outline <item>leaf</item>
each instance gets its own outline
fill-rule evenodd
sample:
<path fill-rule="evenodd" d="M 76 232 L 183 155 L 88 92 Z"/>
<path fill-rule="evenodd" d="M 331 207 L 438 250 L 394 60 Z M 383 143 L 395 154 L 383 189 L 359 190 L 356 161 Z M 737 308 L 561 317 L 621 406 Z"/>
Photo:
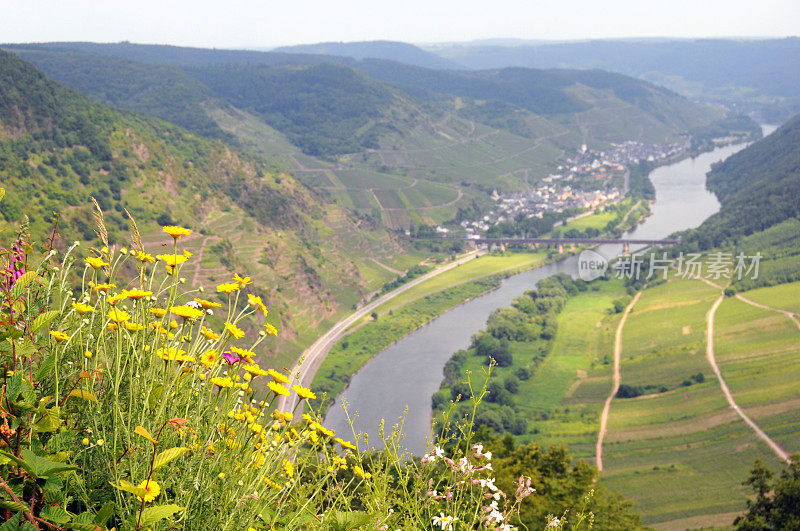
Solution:
<path fill-rule="evenodd" d="M 48 433 L 56 431 L 61 426 L 60 415 L 60 407 L 54 407 L 49 409 L 45 409 L 40 418 L 34 423 L 33 428 L 39 433 Z"/>
<path fill-rule="evenodd" d="M 22 381 L 22 371 L 16 371 L 14 375 L 7 381 L 6 393 L 9 400 L 15 401 L 19 395 L 21 391 Z"/>
<path fill-rule="evenodd" d="M 6 190 L 1 187 L 0 188 L 0 201 L 2 201 L 3 197 L 4 197 L 6 192 L 4 191 Z"/>
<path fill-rule="evenodd" d="M 40 516 L 45 519 L 56 524 L 63 524 L 68 522 L 72 519 L 72 515 L 62 508 L 52 505 L 46 505 L 41 511 Z"/>
<path fill-rule="evenodd" d="M 44 327 L 50 324 L 55 318 L 59 316 L 59 311 L 52 310 L 43 313 L 36 317 L 31 325 L 31 329 L 34 334 Z"/>
<path fill-rule="evenodd" d="M 22 503 L 8 500 L 0 499 L 0 508 L 15 512 L 20 511 L 24 511 L 29 512 L 29 507 Z"/>
<path fill-rule="evenodd" d="M 10 291 L 12 299 L 19 299 L 24 293 L 27 286 L 32 282 L 33 282 L 37 275 L 36 271 L 29 271 L 20 276 Z"/>
<path fill-rule="evenodd" d="M 0 450 L 0 455 L 14 462 L 26 471 L 29 475 L 35 479 L 38 477 L 33 466 L 24 459 L 16 456 L 14 454 L 7 452 L 3 450 Z"/>
<path fill-rule="evenodd" d="M 141 515 L 141 525 L 144 527 L 149 526 L 163 519 L 171 517 L 176 512 L 183 510 L 183 508 L 173 504 L 164 505 L 149 507 L 144 510 Z"/>
<path fill-rule="evenodd" d="M 60 462 L 52 461 L 36 454 L 32 451 L 28 449 L 22 449 L 21 453 L 25 460 L 28 462 L 35 472 L 36 476 L 43 476 L 71 470 L 76 470 L 80 467 Z"/>
<path fill-rule="evenodd" d="M 93 520 L 94 523 L 99 525 L 105 527 L 107 522 L 114 514 L 116 506 L 114 502 L 110 501 L 105 503 L 95 516 Z"/>
<path fill-rule="evenodd" d="M 130 482 L 125 480 L 120 480 L 120 484 L 116 485 L 112 483 L 109 483 L 114 487 L 123 491 L 128 492 L 140 497 L 144 497 L 147 493 L 146 489 L 142 487 L 138 487 L 134 485 Z"/>
<path fill-rule="evenodd" d="M 81 389 L 74 389 L 67 395 L 69 399 L 70 398 L 81 398 L 81 399 L 93 402 L 98 403 L 98 401 L 94 394 L 88 391 Z"/>
<path fill-rule="evenodd" d="M 153 470 L 157 469 L 167 464 L 180 456 L 189 449 L 185 447 L 175 447 L 163 451 L 158 454 L 155 459 L 153 465 Z"/>
<path fill-rule="evenodd" d="M 97 525 L 90 523 L 76 522 L 68 523 L 63 526 L 67 529 L 70 529 L 78 531 L 104 531 L 104 528 L 100 527 Z"/>
<path fill-rule="evenodd" d="M 55 366 L 56 354 L 53 352 L 44 359 L 39 366 L 36 373 L 35 378 L 36 382 L 40 382 L 44 378 L 50 377 L 54 370 Z"/>
<path fill-rule="evenodd" d="M 164 388 L 163 384 L 155 384 L 149 395 L 148 400 L 148 406 L 150 410 L 154 409 L 162 397 L 164 392 Z"/>
<path fill-rule="evenodd" d="M 136 434 L 141 436 L 145 438 L 154 444 L 158 443 L 157 442 L 150 433 L 147 429 L 141 426 L 137 426 L 134 431 Z"/>

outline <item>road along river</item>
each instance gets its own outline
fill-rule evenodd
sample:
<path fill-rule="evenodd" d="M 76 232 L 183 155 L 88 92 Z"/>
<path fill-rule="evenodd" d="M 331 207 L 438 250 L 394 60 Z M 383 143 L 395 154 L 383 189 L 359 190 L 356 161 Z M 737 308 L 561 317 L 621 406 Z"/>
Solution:
<path fill-rule="evenodd" d="M 471 335 L 485 326 L 487 318 L 495 309 L 510 305 L 512 300 L 535 286 L 538 281 L 554 274 L 561 273 L 577 276 L 578 256 L 570 256 L 562 260 L 506 278 L 499 288 L 450 310 L 381 352 L 354 375 L 348 388 L 339 396 L 327 415 L 326 425 L 347 437 L 352 431 L 342 407 L 345 402 L 351 415 L 358 413 L 353 425 L 356 431 L 368 433 L 371 447 L 379 447 L 377 431 L 380 421 L 386 419 L 386 433 L 405 415 L 403 447 L 417 455 L 424 453 L 431 430 L 431 397 L 438 389 L 443 376 L 443 366 L 456 350 L 468 348 Z M 674 232 L 696 227 L 719 209 L 719 202 L 705 187 L 705 176 L 713 163 L 724 159 L 743 148 L 746 143 L 718 148 L 693 159 L 687 159 L 655 169 L 650 175 L 656 190 L 656 197 L 651 216 L 626 236 L 632 238 L 661 239 Z M 602 255 L 613 258 L 622 252 L 621 246 L 603 245 L 596 249 Z"/>

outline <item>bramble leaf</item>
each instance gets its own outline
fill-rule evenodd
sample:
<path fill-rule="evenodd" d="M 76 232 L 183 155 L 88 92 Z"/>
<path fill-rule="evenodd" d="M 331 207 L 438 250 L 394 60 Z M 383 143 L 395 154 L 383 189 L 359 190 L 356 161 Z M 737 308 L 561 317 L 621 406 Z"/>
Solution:
<path fill-rule="evenodd" d="M 155 459 L 153 465 L 153 470 L 157 469 L 167 464 L 180 456 L 189 449 L 185 447 L 175 447 L 163 451 L 158 454 Z"/>

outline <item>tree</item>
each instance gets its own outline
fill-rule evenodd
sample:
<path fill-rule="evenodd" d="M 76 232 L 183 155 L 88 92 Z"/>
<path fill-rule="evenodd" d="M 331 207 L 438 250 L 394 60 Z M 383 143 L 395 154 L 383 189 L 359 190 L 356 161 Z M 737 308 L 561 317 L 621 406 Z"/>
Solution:
<path fill-rule="evenodd" d="M 790 458 L 790 464 L 781 472 L 780 476 L 773 480 L 775 474 L 759 460 L 755 461 L 754 466 L 747 480 L 742 484 L 750 487 L 756 498 L 747 502 L 747 512 L 734 521 L 737 530 L 750 531 L 769 529 L 800 529 L 800 462 L 800 454 L 793 454 Z"/>

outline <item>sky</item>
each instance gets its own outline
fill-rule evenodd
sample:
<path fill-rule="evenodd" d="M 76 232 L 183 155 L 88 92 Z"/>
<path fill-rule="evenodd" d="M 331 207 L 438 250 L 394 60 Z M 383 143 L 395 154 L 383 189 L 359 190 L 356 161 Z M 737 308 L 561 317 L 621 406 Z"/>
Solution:
<path fill-rule="evenodd" d="M 391 0 L 190 0 L 0 0 L 0 42 L 84 41 L 153 43 L 222 48 L 263 47 L 332 41 L 395 40 L 417 43 L 449 42 L 493 38 L 564 40 L 595 38 L 654 37 L 783 37 L 800 35 L 800 0 Z"/>

